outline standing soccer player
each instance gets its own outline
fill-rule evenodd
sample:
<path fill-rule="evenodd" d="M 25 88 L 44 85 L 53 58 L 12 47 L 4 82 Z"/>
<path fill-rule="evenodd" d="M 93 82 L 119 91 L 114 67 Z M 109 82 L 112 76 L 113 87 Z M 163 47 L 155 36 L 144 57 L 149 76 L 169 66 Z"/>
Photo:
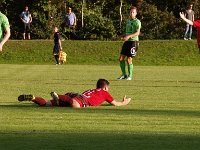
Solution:
<path fill-rule="evenodd" d="M 9 22 L 6 16 L 0 12 L 0 53 L 2 50 L 3 46 L 9 38 L 10 36 L 10 27 Z M 3 34 L 5 31 L 5 35 Z"/>
<path fill-rule="evenodd" d="M 197 29 L 197 42 L 199 50 L 199 55 L 200 53 L 200 20 L 198 20 L 192 21 L 186 18 L 184 14 L 185 13 L 180 12 L 180 17 L 187 23 L 192 26 L 196 27 Z"/>
<path fill-rule="evenodd" d="M 116 79 L 121 80 L 125 79 L 128 80 L 132 80 L 133 66 L 132 60 L 136 55 L 138 49 L 139 43 L 139 37 L 141 26 L 141 21 L 136 18 L 137 12 L 137 8 L 132 6 L 130 9 L 130 18 L 132 19 L 128 20 L 128 21 L 126 25 L 126 30 L 125 35 L 122 36 L 122 39 L 125 41 L 122 47 L 122 48 L 119 59 L 120 63 L 120 67 L 122 72 L 122 75 L 118 78 Z M 126 64 L 125 59 L 127 57 L 128 71 L 128 75 L 127 77 L 126 70 Z"/>
<path fill-rule="evenodd" d="M 60 64 L 59 60 L 60 50 L 62 50 L 61 42 L 60 35 L 59 30 L 58 32 L 58 27 L 55 27 L 54 30 L 54 43 L 53 54 L 56 61 L 56 65 L 59 65 Z"/>

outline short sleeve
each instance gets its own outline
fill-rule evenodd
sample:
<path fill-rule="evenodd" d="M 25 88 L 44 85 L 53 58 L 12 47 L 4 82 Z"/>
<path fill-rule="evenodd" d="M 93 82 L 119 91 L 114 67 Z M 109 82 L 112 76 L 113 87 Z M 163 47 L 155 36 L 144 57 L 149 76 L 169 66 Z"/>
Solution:
<path fill-rule="evenodd" d="M 8 26 L 9 28 L 9 23 L 8 19 L 4 14 L 2 17 L 2 24 L 1 25 L 4 31 Z"/>
<path fill-rule="evenodd" d="M 107 91 L 105 95 L 106 97 L 105 98 L 108 103 L 110 103 L 114 100 L 112 96 L 111 96 Z"/>
<path fill-rule="evenodd" d="M 139 19 L 137 22 L 136 30 L 137 29 L 141 29 L 141 23 Z"/>

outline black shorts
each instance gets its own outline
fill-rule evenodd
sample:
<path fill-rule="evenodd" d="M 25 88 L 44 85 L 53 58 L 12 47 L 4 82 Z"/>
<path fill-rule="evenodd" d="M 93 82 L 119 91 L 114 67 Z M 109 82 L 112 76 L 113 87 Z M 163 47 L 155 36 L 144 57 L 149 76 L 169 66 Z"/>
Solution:
<path fill-rule="evenodd" d="M 53 54 L 55 55 L 59 55 L 60 49 L 60 45 L 59 44 L 55 44 L 53 50 Z"/>
<path fill-rule="evenodd" d="M 124 42 L 124 43 L 122 47 L 121 53 L 119 54 L 121 54 L 128 57 L 135 57 L 139 46 L 139 42 L 137 41 L 128 41 Z"/>
<path fill-rule="evenodd" d="M 24 33 L 30 33 L 30 23 L 24 23 Z"/>

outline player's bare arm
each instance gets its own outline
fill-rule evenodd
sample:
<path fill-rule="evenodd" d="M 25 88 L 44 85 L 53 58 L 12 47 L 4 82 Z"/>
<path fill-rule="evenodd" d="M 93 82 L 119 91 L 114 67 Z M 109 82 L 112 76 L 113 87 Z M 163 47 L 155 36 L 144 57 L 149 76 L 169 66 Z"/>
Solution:
<path fill-rule="evenodd" d="M 111 103 L 112 105 L 117 106 L 123 106 L 129 104 L 129 103 L 131 100 L 131 98 L 126 98 L 126 96 L 124 96 L 123 101 L 119 101 L 113 100 Z"/>
<path fill-rule="evenodd" d="M 5 28 L 4 32 L 5 30 L 5 35 L 1 42 L 0 43 L 0 51 L 2 51 L 3 45 L 4 45 L 6 41 L 8 41 L 9 38 L 11 34 L 10 31 L 10 27 L 9 27 Z"/>
<path fill-rule="evenodd" d="M 193 21 L 190 20 L 186 18 L 183 12 L 180 12 L 179 14 L 182 19 L 187 23 L 191 25 L 193 25 Z"/>
<path fill-rule="evenodd" d="M 32 23 L 32 17 L 30 15 L 30 19 L 29 23 Z"/>
<path fill-rule="evenodd" d="M 131 34 L 124 36 L 123 39 L 124 41 L 128 41 L 128 39 L 134 37 L 135 36 L 139 36 L 140 34 L 140 29 L 137 29 L 137 31 Z"/>

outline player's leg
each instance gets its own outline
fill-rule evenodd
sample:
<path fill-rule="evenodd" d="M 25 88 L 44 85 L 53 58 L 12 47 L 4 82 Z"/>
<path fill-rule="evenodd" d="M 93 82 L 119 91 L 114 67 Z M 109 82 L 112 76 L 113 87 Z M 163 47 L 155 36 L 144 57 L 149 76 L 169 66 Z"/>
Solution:
<path fill-rule="evenodd" d="M 132 57 L 127 57 L 128 71 L 128 75 L 127 80 L 132 80 L 133 72 L 133 68 Z"/>
<path fill-rule="evenodd" d="M 30 34 L 30 23 L 28 23 L 27 26 L 27 32 L 28 40 L 30 40 L 31 39 Z"/>
<path fill-rule="evenodd" d="M 200 45 L 198 45 L 199 51 L 199 55 L 200 53 Z"/>
<path fill-rule="evenodd" d="M 24 22 L 24 25 L 23 36 L 24 41 L 26 38 L 26 24 Z"/>
<path fill-rule="evenodd" d="M 56 65 L 59 65 L 60 64 L 59 59 L 59 54 L 60 48 L 58 44 L 55 44 L 53 50 L 53 54 L 56 61 Z"/>
<path fill-rule="evenodd" d="M 127 51 L 126 53 L 126 51 L 128 44 L 128 42 L 124 42 L 124 44 L 123 44 L 121 52 L 119 58 L 120 66 L 122 74 L 119 78 L 116 79 L 120 80 L 125 79 L 127 78 L 126 71 L 126 63 L 125 60 Z"/>
<path fill-rule="evenodd" d="M 20 95 L 18 98 L 18 101 L 22 102 L 23 101 L 30 101 L 34 102 L 34 103 L 39 105 L 40 106 L 51 106 L 51 104 L 47 101 L 44 99 L 40 97 L 35 97 L 35 96 L 31 94 L 25 95 L 27 94 L 22 94 L 24 95 Z"/>
<path fill-rule="evenodd" d="M 192 26 L 190 24 L 189 29 L 189 38 L 187 39 L 191 40 L 192 38 Z"/>
<path fill-rule="evenodd" d="M 188 23 L 185 28 L 184 40 L 187 40 L 188 37 L 189 25 Z"/>
<path fill-rule="evenodd" d="M 128 70 L 128 76 L 127 80 L 132 80 L 133 74 L 133 62 L 132 62 L 134 57 L 135 57 L 139 46 L 139 42 L 137 41 L 131 41 L 128 48 L 127 58 Z"/>

